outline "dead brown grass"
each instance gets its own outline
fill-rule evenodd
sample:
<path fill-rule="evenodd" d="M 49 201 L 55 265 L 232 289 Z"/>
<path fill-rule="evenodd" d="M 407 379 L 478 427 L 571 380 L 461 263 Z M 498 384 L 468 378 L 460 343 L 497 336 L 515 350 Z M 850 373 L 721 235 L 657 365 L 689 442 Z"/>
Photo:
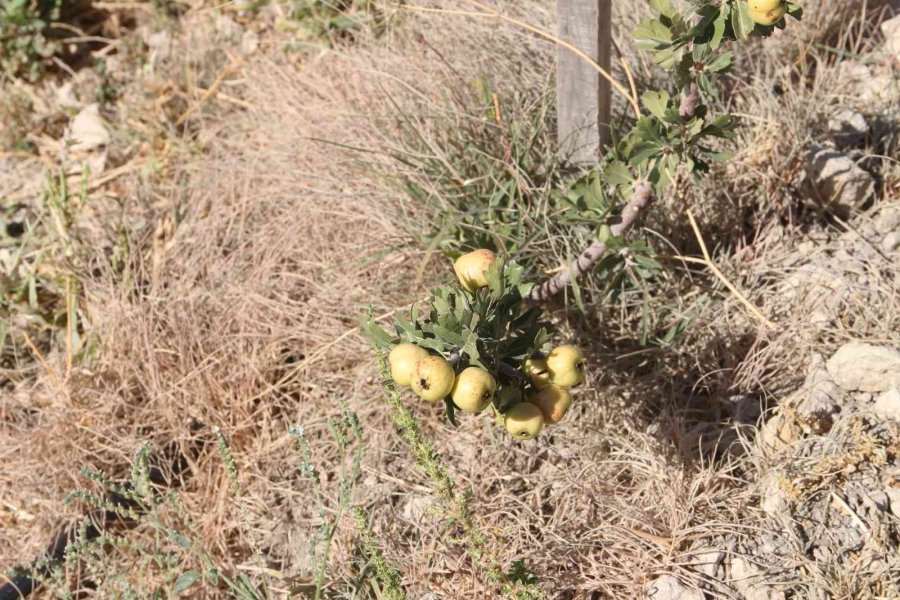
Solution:
<path fill-rule="evenodd" d="M 491 593 L 434 516 L 426 479 L 415 470 L 399 436 L 391 427 L 366 344 L 357 335 L 346 335 L 357 317 L 373 304 L 376 315 L 405 306 L 447 275 L 443 260 L 409 245 L 408 233 L 397 230 L 400 212 L 417 214 L 377 173 L 394 166 L 385 140 L 394 104 L 421 111 L 440 105 L 448 87 L 463 85 L 481 71 L 497 69 L 521 77 L 515 85 L 543 85 L 553 49 L 506 26 L 445 16 L 406 16 L 403 26 L 382 40 L 358 39 L 353 47 L 303 56 L 282 54 L 276 42 L 247 60 L 235 77 L 242 89 L 243 112 L 209 112 L 199 122 L 202 153 L 195 163 L 181 165 L 155 239 L 133 239 L 136 290 L 125 289 L 111 273 L 98 272 L 85 282 L 85 310 L 103 345 L 97 361 L 66 373 L 63 355 L 45 355 L 46 366 L 4 402 L 0 452 L 2 504 L 12 508 L 0 534 L 0 563 L 5 567 L 37 554 L 53 530 L 77 511 L 63 508 L 62 498 L 83 484 L 77 470 L 84 465 L 124 474 L 133 451 L 142 440 L 160 447 L 175 439 L 188 446 L 191 420 L 220 427 L 229 435 L 240 473 L 240 512 L 231 504 L 229 486 L 214 451 L 203 452 L 193 462 L 183 497 L 206 546 L 228 566 L 251 562 L 257 550 L 286 577 L 269 580 L 274 591 L 307 574 L 306 540 L 318 522 L 311 495 L 296 470 L 287 427 L 302 423 L 324 465 L 337 460 L 324 420 L 341 412 L 340 397 L 361 415 L 367 441 L 364 478 L 356 499 L 369 515 L 387 557 L 400 565 L 412 597 L 485 598 Z M 763 224 L 748 238 L 755 254 L 747 259 L 747 243 L 730 229 L 719 232 L 721 266 L 777 322 L 781 331 L 770 335 L 705 273 L 688 273 L 711 298 L 695 327 L 672 349 L 635 349 L 627 338 L 633 323 L 602 337 L 560 321 L 565 335 L 580 335 L 595 360 L 580 402 L 566 422 L 534 444 L 514 445 L 484 420 L 467 419 L 458 431 L 439 423 L 436 410 L 416 407 L 456 479 L 473 491 L 492 549 L 505 562 L 524 557 L 554 598 L 639 598 L 646 582 L 664 572 L 699 581 L 689 568 L 705 540 L 759 529 L 757 494 L 750 484 L 758 476 L 746 455 L 756 418 L 742 420 L 733 412 L 732 395 L 779 397 L 803 378 L 799 371 L 811 346 L 824 352 L 849 335 L 897 340 L 896 274 L 881 271 L 846 306 L 851 332 L 841 320 L 824 331 L 798 317 L 807 309 L 802 299 L 783 305 L 769 284 L 791 269 L 786 259 L 799 232 L 765 216 L 782 214 L 778 206 L 758 218 Z M 823 67 L 811 85 L 790 87 L 783 103 L 772 98 L 767 84 L 756 91 L 738 90 L 734 105 L 754 116 L 744 135 L 747 148 L 757 148 L 778 130 L 772 151 L 739 154 L 730 188 L 715 179 L 694 202 L 706 224 L 717 219 L 714 201 L 723 195 L 746 194 L 729 205 L 737 213 L 762 189 L 772 197 L 790 187 L 787 175 L 777 168 L 787 155 L 814 133 L 817 115 L 808 109 L 834 82 Z M 340 530 L 331 578 L 346 584 L 360 572 L 351 522 Z M 547 26 L 552 17 L 543 7 L 525 2 L 509 9 Z M 784 67 L 775 52 L 749 60 L 758 75 Z M 686 231 L 679 212 L 656 223 L 672 240 Z M 811 9 L 815 31 L 831 32 L 835 24 Z M 847 574 L 819 574 L 823 586 L 837 586 Z M 632 11 L 617 18 L 631 28 Z"/>

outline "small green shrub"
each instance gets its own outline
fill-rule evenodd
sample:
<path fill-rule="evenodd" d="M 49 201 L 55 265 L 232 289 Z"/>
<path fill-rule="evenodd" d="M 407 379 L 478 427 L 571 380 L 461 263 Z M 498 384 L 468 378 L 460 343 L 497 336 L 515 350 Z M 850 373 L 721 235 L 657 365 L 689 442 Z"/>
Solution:
<path fill-rule="evenodd" d="M 36 80 L 42 73 L 47 60 L 59 50 L 59 42 L 47 35 L 52 22 L 59 19 L 63 0 L 0 0 L 0 66 L 5 73 L 15 76 L 21 76 L 30 80 Z"/>
<path fill-rule="evenodd" d="M 479 81 L 480 95 L 458 95 L 450 99 L 445 115 L 425 120 L 401 114 L 398 128 L 404 152 L 397 157 L 405 172 L 399 183 L 412 203 L 430 213 L 426 220 L 417 214 L 409 229 L 414 232 L 430 221 L 423 243 L 452 257 L 472 248 L 486 248 L 510 253 L 539 281 L 566 268 L 584 249 L 601 240 L 607 250 L 580 281 L 574 276 L 567 292 L 584 313 L 588 304 L 596 306 L 600 317 L 604 306 L 613 305 L 628 323 L 639 323 L 641 343 L 666 344 L 686 326 L 685 318 L 672 321 L 672 314 L 687 312 L 659 299 L 674 295 L 658 254 L 669 248 L 655 234 L 610 236 L 610 226 L 617 222 L 632 196 L 635 182 L 649 181 L 655 197 L 688 187 L 708 172 L 712 164 L 730 158 L 728 145 L 740 121 L 733 114 L 714 112 L 719 78 L 730 71 L 734 59 L 729 46 L 786 27 L 784 18 L 768 27 L 754 23 L 744 0 L 693 0 L 682 9 L 665 0 L 647 0 L 657 16 L 641 23 L 634 32 L 635 47 L 651 53 L 654 64 L 669 76 L 671 88 L 625 94 L 634 114 L 622 114 L 613 119 L 612 143 L 596 165 L 581 172 L 567 168 L 555 149 L 553 95 L 545 92 L 516 91 L 503 96 Z M 786 3 L 786 15 L 799 19 L 802 11 L 796 4 Z M 503 17 L 485 10 L 485 18 Z"/>
<path fill-rule="evenodd" d="M 359 32 L 364 29 L 379 35 L 384 31 L 388 21 L 387 13 L 373 0 L 291 0 L 289 14 L 302 41 L 325 41 L 332 44 L 340 40 L 352 39 Z"/>

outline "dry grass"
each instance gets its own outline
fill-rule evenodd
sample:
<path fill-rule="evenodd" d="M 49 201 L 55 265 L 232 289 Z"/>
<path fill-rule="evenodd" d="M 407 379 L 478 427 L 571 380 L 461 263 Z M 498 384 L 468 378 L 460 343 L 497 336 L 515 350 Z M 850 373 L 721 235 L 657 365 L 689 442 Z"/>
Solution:
<path fill-rule="evenodd" d="M 304 485 L 286 428 L 302 423 L 322 466 L 337 460 L 324 424 L 346 398 L 362 419 L 367 450 L 357 496 L 388 559 L 400 565 L 410 597 L 485 598 L 492 594 L 431 511 L 431 492 L 390 423 L 366 344 L 349 331 L 371 303 L 377 315 L 405 306 L 448 275 L 444 259 L 417 248 L 397 225 L 428 214 L 400 198 L 380 174 L 395 168 L 388 139 L 397 105 L 425 122 L 447 106 L 443 97 L 485 72 L 502 73 L 503 85 L 542 89 L 553 60 L 553 48 L 509 27 L 452 16 L 406 14 L 401 25 L 379 41 L 359 36 L 353 46 L 304 56 L 283 54 L 273 36 L 228 79 L 240 90 L 241 111 L 205 105 L 182 135 L 196 134 L 197 159 L 172 166 L 155 232 L 133 233 L 131 265 L 136 290 L 123 286 L 117 274 L 98 269 L 84 278 L 83 310 L 103 349 L 96 361 L 68 372 L 62 352 L 17 358 L 29 373 L 5 399 L 1 410 L 0 564 L 7 567 L 39 553 L 52 531 L 78 511 L 62 506 L 66 493 L 85 484 L 77 473 L 83 465 L 124 475 L 135 447 L 147 439 L 160 448 L 172 439 L 190 445 L 192 420 L 223 428 L 231 440 L 242 492 L 237 511 L 228 495 L 228 480 L 212 448 L 193 459 L 183 498 L 207 548 L 228 566 L 252 563 L 255 550 L 286 576 L 266 579 L 278 594 L 308 573 L 307 540 L 318 523 L 311 493 Z M 862 51 L 860 16 L 849 30 L 813 6 L 800 38 L 810 47 L 801 65 L 786 65 L 783 50 L 800 44 L 792 38 L 740 59 L 765 86 L 736 81 L 729 101 L 749 118 L 737 159 L 690 198 L 671 198 L 651 224 L 683 252 L 693 247 L 679 203 L 690 201 L 717 250 L 719 264 L 780 327 L 770 335 L 705 272 L 678 272 L 670 286 L 688 291 L 680 304 L 705 294 L 695 325 L 671 348 L 638 348 L 633 319 L 610 320 L 600 335 L 590 322 L 557 313 L 563 336 L 579 336 L 594 364 L 571 418 L 536 442 L 516 446 L 484 419 L 467 419 L 458 431 L 443 425 L 430 407 L 415 407 L 457 481 L 470 489 L 493 551 L 504 563 L 524 558 L 553 598 L 639 598 L 646 582 L 665 572 L 698 581 L 690 565 L 703 541 L 756 532 L 762 525 L 754 483 L 761 473 L 750 450 L 757 417 L 738 414 L 732 396 L 747 393 L 766 409 L 799 385 L 810 351 L 827 353 L 845 339 L 858 336 L 898 343 L 897 271 L 873 268 L 839 309 L 841 317 L 824 328 L 805 319 L 809 296 L 788 297 L 776 284 L 794 269 L 790 257 L 805 234 L 831 238 L 814 251 L 822 256 L 845 242 L 829 220 L 791 221 L 797 203 L 790 181 L 797 148 L 820 133 L 818 106 L 837 78 L 833 55 L 813 49 L 815 41 Z M 345 592 L 363 568 L 352 522 L 347 518 L 337 539 L 331 576 Z M 544 27 L 553 21 L 543 3 L 518 3 L 508 9 Z M 821 588 L 840 590 L 849 573 L 816 572 Z M 637 10 L 616 16 L 621 36 L 632 27 Z M 645 82 L 656 76 L 630 56 Z M 896 175 L 885 169 L 885 189 L 896 189 Z"/>

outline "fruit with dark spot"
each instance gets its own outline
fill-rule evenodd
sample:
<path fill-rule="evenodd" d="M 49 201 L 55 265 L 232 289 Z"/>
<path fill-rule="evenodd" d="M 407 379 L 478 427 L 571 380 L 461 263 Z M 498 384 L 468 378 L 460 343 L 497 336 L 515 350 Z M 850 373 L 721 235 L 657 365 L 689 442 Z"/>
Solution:
<path fill-rule="evenodd" d="M 546 363 L 550 382 L 561 387 L 572 387 L 582 382 L 584 378 L 584 365 L 582 353 L 578 347 L 571 345 L 564 345 L 553 349 L 547 356 Z"/>
<path fill-rule="evenodd" d="M 464 412 L 473 413 L 481 412 L 492 402 L 496 388 L 496 382 L 493 376 L 485 370 L 478 367 L 470 366 L 457 375 L 451 393 L 451 397 L 455 405 Z"/>
<path fill-rule="evenodd" d="M 455 374 L 453 368 L 447 360 L 439 356 L 428 356 L 416 362 L 411 383 L 411 388 L 421 399 L 431 402 L 436 402 L 447 396 L 452 390 L 455 379 Z"/>

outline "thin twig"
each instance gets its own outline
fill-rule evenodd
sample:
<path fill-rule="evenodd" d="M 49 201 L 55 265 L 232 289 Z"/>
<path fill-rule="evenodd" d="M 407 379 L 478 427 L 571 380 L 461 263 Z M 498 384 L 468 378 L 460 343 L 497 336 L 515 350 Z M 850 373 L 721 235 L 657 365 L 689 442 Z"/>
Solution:
<path fill-rule="evenodd" d="M 557 294 L 565 288 L 574 280 L 578 279 L 598 262 L 608 250 L 605 242 L 598 240 L 581 253 L 576 260 L 571 263 L 568 268 L 559 272 L 553 277 L 532 290 L 529 299 L 536 302 L 542 302 Z M 620 236 L 630 229 L 653 200 L 653 191 L 652 186 L 648 181 L 642 180 L 635 183 L 633 196 L 622 212 L 620 222 L 611 226 L 612 236 Z"/>
<path fill-rule="evenodd" d="M 692 119 L 701 102 L 701 98 L 698 84 L 690 83 L 684 90 L 679 107 L 679 116 L 686 120 Z"/>
<path fill-rule="evenodd" d="M 634 77 L 632 71 L 627 62 L 624 54 L 614 39 L 610 40 L 619 57 L 619 61 L 627 78 L 631 92 L 632 99 L 638 100 L 638 93 Z"/>
<path fill-rule="evenodd" d="M 219 87 L 223 82 L 225 78 L 236 70 L 241 66 L 241 62 L 232 62 L 224 67 L 218 76 L 202 96 L 199 101 L 187 109 L 177 120 L 175 124 L 177 126 L 184 124 L 191 115 L 202 107 L 217 91 Z"/>
<path fill-rule="evenodd" d="M 716 276 L 739 300 L 751 313 L 767 327 L 771 329 L 775 329 L 775 324 L 771 321 L 736 288 L 724 275 L 713 262 L 701 234 L 695 219 L 689 207 L 686 212 L 692 228 L 703 255 L 705 264 Z"/>

